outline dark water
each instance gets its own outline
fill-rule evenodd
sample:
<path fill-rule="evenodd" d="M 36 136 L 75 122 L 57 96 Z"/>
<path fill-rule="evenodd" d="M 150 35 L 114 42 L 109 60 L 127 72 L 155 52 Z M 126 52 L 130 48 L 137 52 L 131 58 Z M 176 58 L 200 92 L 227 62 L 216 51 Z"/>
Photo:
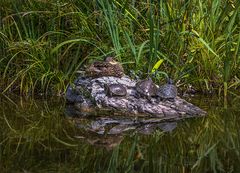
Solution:
<path fill-rule="evenodd" d="M 236 98 L 225 100 L 217 98 L 195 97 L 187 100 L 199 106 L 208 112 L 208 116 L 199 118 L 183 120 L 177 123 L 176 128 L 164 131 L 164 128 L 158 128 L 147 134 L 137 132 L 133 129 L 125 133 L 121 133 L 113 135 L 99 134 L 94 131 L 88 131 L 76 122 L 89 123 L 88 119 L 83 118 L 79 120 L 65 116 L 65 105 L 64 100 L 60 98 L 27 100 L 19 98 L 0 96 L 0 127 L 1 131 L 0 140 L 0 172 L 61 172 L 59 173 L 89 172 L 165 172 L 182 173 L 195 172 L 203 173 L 208 172 L 240 172 L 240 135 L 239 131 L 240 113 L 240 99 Z"/>

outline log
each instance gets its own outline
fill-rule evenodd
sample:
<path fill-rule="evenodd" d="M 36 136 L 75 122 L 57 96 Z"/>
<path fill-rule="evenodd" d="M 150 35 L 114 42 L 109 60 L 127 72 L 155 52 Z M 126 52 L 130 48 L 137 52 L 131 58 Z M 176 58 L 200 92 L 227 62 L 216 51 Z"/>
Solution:
<path fill-rule="evenodd" d="M 68 108 L 72 107 L 68 110 L 68 114 L 72 114 L 72 116 L 78 115 L 99 115 L 99 110 L 103 116 L 104 111 L 111 112 L 113 116 L 119 115 L 136 117 L 140 117 L 157 118 L 157 121 L 164 120 L 169 120 L 186 118 L 193 117 L 202 116 L 207 115 L 205 111 L 181 98 L 177 96 L 174 100 L 168 100 L 158 101 L 158 98 L 153 97 L 149 100 L 145 98 L 139 98 L 135 87 L 136 81 L 125 75 L 121 78 L 109 76 L 95 78 L 80 76 L 75 80 L 73 84 L 69 85 L 66 92 L 66 99 L 68 103 Z M 125 86 L 127 90 L 127 96 L 122 97 L 118 96 L 108 96 L 105 90 L 104 85 L 106 84 L 121 84 Z"/>

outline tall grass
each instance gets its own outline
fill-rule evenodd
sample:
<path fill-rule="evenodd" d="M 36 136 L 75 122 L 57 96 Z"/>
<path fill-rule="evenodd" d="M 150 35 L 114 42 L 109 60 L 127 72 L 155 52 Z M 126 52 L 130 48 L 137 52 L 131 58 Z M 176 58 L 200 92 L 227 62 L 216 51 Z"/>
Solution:
<path fill-rule="evenodd" d="M 0 9 L 1 14 L 0 31 L 1 57 L 0 61 L 1 87 L 2 92 L 16 91 L 27 95 L 42 92 L 40 93 L 60 94 L 64 89 L 67 83 L 73 80 L 75 71 L 95 59 L 102 59 L 106 56 L 113 55 L 117 57 L 119 61 L 123 63 L 127 74 L 129 69 L 149 73 L 154 66 L 160 59 L 164 60 L 158 71 L 166 73 L 177 81 L 179 86 L 193 85 L 197 89 L 203 91 L 217 90 L 225 95 L 229 89 L 233 90 L 239 87 L 239 47 L 240 43 L 239 24 L 240 2 L 236 0 L 230 1 L 226 0 L 202 1 L 193 0 L 179 1 L 152 1 L 98 0 L 89 2 L 81 1 L 38 1 L 34 0 L 18 3 L 11 1 L 2 1 Z"/>

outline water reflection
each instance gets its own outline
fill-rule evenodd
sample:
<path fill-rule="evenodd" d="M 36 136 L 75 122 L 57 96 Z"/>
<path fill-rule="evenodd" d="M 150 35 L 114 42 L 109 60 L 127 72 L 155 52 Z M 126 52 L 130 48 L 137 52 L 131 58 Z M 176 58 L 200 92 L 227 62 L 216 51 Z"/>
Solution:
<path fill-rule="evenodd" d="M 191 98 L 191 102 L 207 110 L 208 116 L 203 118 L 189 119 L 178 122 L 165 122 L 149 124 L 140 123 L 131 119 L 124 119 L 120 124 L 118 120 L 108 117 L 84 117 L 80 118 L 70 117 L 65 115 L 65 104 L 63 99 L 59 98 L 48 99 L 26 100 L 15 97 L 12 98 L 0 97 L 0 168 L 1 172 L 200 172 L 240 172 L 240 163 L 239 153 L 240 149 L 240 133 L 239 98 L 228 99 L 227 108 L 224 108 L 223 100 L 216 98 L 208 98 L 204 97 Z"/>
<path fill-rule="evenodd" d="M 74 136 L 76 139 L 83 140 L 96 147 L 102 147 L 108 150 L 109 151 L 113 149 L 119 145 L 122 141 L 124 139 L 123 135 L 112 135 L 104 136 L 93 133 L 86 133 L 80 136 Z"/>
<path fill-rule="evenodd" d="M 75 119 L 76 126 L 82 129 L 87 131 L 85 132 L 91 131 L 89 132 L 94 132 L 100 135 L 109 135 L 124 134 L 128 132 L 134 133 L 147 134 L 151 134 L 155 132 L 157 130 L 161 130 L 164 132 L 170 132 L 176 128 L 177 127 L 177 123 L 176 121 L 170 122 L 157 122 L 153 121 L 158 119 L 153 119 L 151 120 L 154 122 L 149 122 L 151 119 L 148 119 L 145 123 L 145 120 L 140 120 L 130 119 L 125 117 L 117 118 L 111 118 L 99 117 L 101 118 L 87 119 Z"/>

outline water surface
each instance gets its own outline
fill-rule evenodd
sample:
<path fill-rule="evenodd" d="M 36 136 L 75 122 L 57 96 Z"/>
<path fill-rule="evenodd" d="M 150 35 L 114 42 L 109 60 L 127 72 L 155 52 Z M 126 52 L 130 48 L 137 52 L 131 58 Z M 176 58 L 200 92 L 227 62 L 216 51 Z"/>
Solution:
<path fill-rule="evenodd" d="M 69 172 L 132 172 L 180 172 L 184 173 L 189 172 L 240 172 L 240 160 L 239 153 L 240 149 L 239 116 L 240 99 L 236 98 L 225 100 L 217 98 L 209 98 L 198 96 L 187 99 L 202 108 L 208 112 L 208 116 L 199 118 L 186 119 L 178 122 L 176 128 L 164 131 L 164 129 L 158 128 L 148 133 L 140 133 L 133 129 L 127 132 L 109 135 L 87 130 L 75 122 L 89 123 L 90 119 L 82 118 L 78 120 L 74 118 L 70 118 L 65 115 L 65 104 L 64 100 L 60 98 L 42 99 L 28 99 L 0 96 L 0 128 L 1 132 L 0 139 L 1 143 L 0 148 L 0 168 L 1 172 L 58 172 L 62 173 Z"/>

